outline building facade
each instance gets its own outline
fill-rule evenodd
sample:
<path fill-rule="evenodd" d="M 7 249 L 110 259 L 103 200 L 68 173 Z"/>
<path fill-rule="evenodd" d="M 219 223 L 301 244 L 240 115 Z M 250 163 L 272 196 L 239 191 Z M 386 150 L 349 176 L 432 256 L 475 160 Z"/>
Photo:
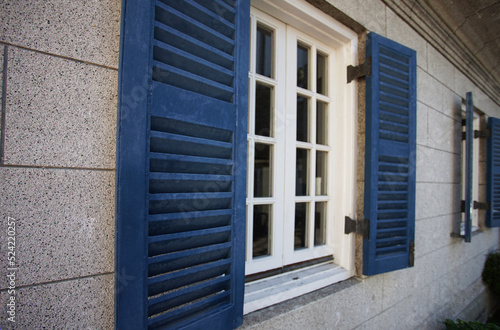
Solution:
<path fill-rule="evenodd" d="M 500 118 L 500 99 L 496 60 L 477 50 L 466 22 L 453 22 L 453 10 L 445 4 L 420 1 L 276 0 L 153 1 L 147 6 L 138 1 L 22 1 L 1 3 L 0 63 L 1 115 L 0 213 L 2 217 L 1 328 L 89 328 L 94 329 L 199 326 L 218 327 L 316 329 L 439 328 L 446 317 L 484 321 L 496 304 L 480 278 L 486 254 L 499 248 L 494 190 L 495 118 Z M 465 125 L 491 136 L 468 140 Z M 494 0 L 474 12 L 495 15 Z"/>

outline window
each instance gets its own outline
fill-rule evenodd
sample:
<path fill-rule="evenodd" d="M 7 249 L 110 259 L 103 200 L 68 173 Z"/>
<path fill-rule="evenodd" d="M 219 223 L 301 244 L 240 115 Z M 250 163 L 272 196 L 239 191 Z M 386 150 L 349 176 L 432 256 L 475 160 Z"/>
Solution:
<path fill-rule="evenodd" d="M 346 67 L 357 62 L 357 35 L 305 1 L 299 0 L 255 0 L 251 16 L 249 0 L 222 1 L 216 0 L 194 1 L 161 0 L 148 7 L 138 0 L 124 0 L 119 86 L 116 191 L 116 327 L 151 328 L 230 328 L 242 325 L 244 312 L 252 301 L 258 308 L 303 294 L 354 275 L 354 235 L 344 235 L 344 216 L 355 216 L 357 140 L 356 85 L 346 83 Z M 365 219 L 370 219 L 370 238 L 363 242 L 363 274 L 371 275 L 411 266 L 414 222 L 416 70 L 416 52 L 370 32 L 367 38 L 367 56 L 372 56 L 373 73 L 366 78 L 366 154 Z M 248 274 L 273 269 L 333 254 L 334 262 L 317 265 L 286 273 L 293 288 L 286 292 L 269 292 L 266 280 L 251 283 L 265 284 L 252 291 L 245 287 L 245 258 Z M 246 235 L 251 238 L 245 248 Z"/>
<path fill-rule="evenodd" d="M 248 130 L 246 266 L 246 275 L 274 270 L 290 265 L 335 255 L 336 262 L 342 262 L 341 254 L 346 252 L 352 242 L 343 235 L 342 223 L 345 213 L 352 212 L 355 181 L 354 174 L 354 153 L 348 145 L 354 143 L 355 134 L 353 100 L 353 89 L 345 82 L 345 68 L 355 53 L 352 48 L 358 38 L 351 32 L 350 39 L 335 40 L 326 32 L 306 33 L 293 27 L 294 20 L 282 16 L 280 20 L 253 7 L 251 13 L 251 44 L 249 76 L 249 107 Z M 343 265 L 346 269 L 351 267 L 352 256 L 347 256 Z M 308 6 L 309 15 L 316 14 L 314 8 Z M 267 13 L 273 12 L 273 8 L 265 7 Z M 326 20 L 336 24 L 329 16 Z"/>
<path fill-rule="evenodd" d="M 254 12 L 251 39 L 253 43 L 249 77 L 250 101 L 248 143 L 247 242 L 247 273 L 282 267 L 289 264 L 332 254 L 327 231 L 327 221 L 332 204 L 329 189 L 332 183 L 327 174 L 331 164 L 333 136 L 329 131 L 332 126 L 329 120 L 333 111 L 331 78 L 335 50 L 279 21 Z"/>

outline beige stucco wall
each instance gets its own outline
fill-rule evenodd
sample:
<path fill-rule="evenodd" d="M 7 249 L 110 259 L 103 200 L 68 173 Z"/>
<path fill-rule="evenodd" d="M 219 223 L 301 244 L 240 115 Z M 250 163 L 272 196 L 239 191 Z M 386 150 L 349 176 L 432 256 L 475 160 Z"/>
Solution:
<path fill-rule="evenodd" d="M 16 253 L 18 266 L 16 328 L 78 328 L 113 329 L 114 301 L 114 181 L 119 32 L 121 2 L 117 0 L 90 1 L 18 0 L 1 2 L 0 10 L 0 88 L 6 81 L 5 92 L 0 95 L 5 104 L 6 121 L 5 136 L 5 162 L 0 167 L 0 251 L 5 251 L 6 233 L 5 221 L 9 216 L 17 220 Z M 470 245 L 449 235 L 460 216 L 460 103 L 466 92 L 473 91 L 476 106 L 488 115 L 500 117 L 500 107 L 490 100 L 419 35 L 379 0 L 328 0 L 336 7 L 368 29 L 416 49 L 418 63 L 416 260 L 413 268 L 338 284 L 292 301 L 245 317 L 245 328 L 330 329 L 338 328 L 395 329 L 438 326 L 441 319 L 461 315 L 468 317 L 479 316 L 481 309 L 471 307 L 486 306 L 487 298 L 480 276 L 485 256 L 488 251 L 499 247 L 499 230 L 488 230 L 474 236 Z M 7 265 L 0 263 L 0 290 L 2 302 L 8 298 Z M 0 310 L 0 326 L 8 328 L 5 309 L 3 302 Z"/>

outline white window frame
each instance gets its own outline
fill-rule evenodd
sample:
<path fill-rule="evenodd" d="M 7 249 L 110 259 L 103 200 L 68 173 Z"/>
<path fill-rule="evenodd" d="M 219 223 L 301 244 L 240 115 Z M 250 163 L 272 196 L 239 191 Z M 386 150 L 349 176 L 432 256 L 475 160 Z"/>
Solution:
<path fill-rule="evenodd" d="M 296 155 L 296 149 L 300 147 L 309 150 L 309 165 L 315 165 L 315 150 L 328 152 L 327 187 L 327 196 L 315 196 L 315 179 L 312 175 L 315 169 L 309 168 L 308 174 L 309 191 L 307 196 L 295 196 L 295 183 L 296 169 L 291 162 L 285 167 L 285 200 L 284 237 L 294 237 L 294 227 L 295 205 L 300 202 L 308 203 L 310 207 L 315 202 L 327 202 L 328 208 L 326 213 L 331 220 L 334 209 L 332 199 L 336 179 L 333 159 L 337 157 L 335 150 L 334 113 L 337 109 L 334 105 L 335 90 L 337 82 L 333 80 L 335 70 L 332 65 L 327 64 L 327 75 L 329 79 L 326 96 L 316 92 L 316 80 L 311 78 L 309 90 L 297 86 L 296 61 L 296 56 L 289 56 L 294 60 L 287 62 L 287 83 L 286 106 L 288 110 L 287 115 L 292 123 L 286 126 L 286 155 Z M 333 221 L 328 220 L 325 230 L 327 234 L 325 245 L 314 247 L 313 227 L 314 223 L 314 207 L 308 208 L 309 227 L 306 231 L 308 247 L 294 251 L 294 240 L 284 241 L 284 250 L 283 261 L 285 265 L 301 262 L 310 259 L 318 258 L 333 254 L 332 242 L 333 244 Z M 336 51 L 296 29 L 287 25 L 287 54 L 297 54 L 297 43 L 307 46 L 310 52 L 309 61 L 311 68 L 316 68 L 316 51 L 328 54 L 328 63 L 335 63 Z M 309 99 L 309 111 L 310 117 L 309 128 L 310 142 L 296 141 L 296 113 L 297 98 L 299 94 Z M 315 138 L 312 133 L 316 132 L 316 114 L 316 101 L 323 101 L 329 104 L 327 111 L 329 133 L 327 146 L 320 146 L 314 143 Z"/>
<path fill-rule="evenodd" d="M 309 267 L 265 279 L 247 283 L 245 297 L 245 314 L 256 310 L 348 278 L 354 275 L 355 236 L 344 234 L 344 222 L 345 216 L 356 218 L 357 140 L 358 125 L 357 102 L 357 82 L 346 83 L 346 69 L 348 65 L 356 65 L 358 53 L 358 38 L 356 34 L 323 12 L 303 0 L 252 0 L 251 19 L 251 29 L 255 31 L 257 19 L 262 25 L 277 31 L 274 49 L 282 50 L 285 44 L 285 37 L 293 40 L 286 40 L 287 51 L 297 52 L 296 38 L 307 44 L 310 38 L 322 41 L 314 44 L 322 49 L 334 48 L 334 62 L 329 68 L 328 97 L 316 95 L 310 91 L 301 90 L 301 92 L 319 100 L 329 101 L 331 105 L 329 117 L 329 146 L 324 149 L 329 151 L 328 186 L 328 197 L 310 196 L 304 197 L 305 201 L 329 201 L 327 234 L 325 247 L 293 252 L 293 240 L 287 245 L 272 245 L 271 249 L 278 259 L 288 249 L 283 259 L 286 264 L 329 254 L 334 256 L 334 262 Z M 296 65 L 278 59 L 273 78 L 264 77 L 255 74 L 255 56 L 251 55 L 255 51 L 256 41 L 252 32 L 249 81 L 250 85 L 250 110 L 255 98 L 254 90 L 256 80 L 279 89 L 276 93 L 288 93 L 285 101 L 273 100 L 275 114 L 274 128 L 277 133 L 274 138 L 260 137 L 248 134 L 249 160 L 254 159 L 253 146 L 256 142 L 264 142 L 275 145 L 284 145 L 285 150 L 277 149 L 273 153 L 295 153 L 295 149 L 300 142 L 296 142 L 295 132 L 296 128 L 295 113 L 285 112 L 292 99 L 296 105 L 297 87 L 281 90 L 284 86 L 282 73 L 288 68 L 294 72 Z M 252 209 L 256 203 L 273 204 L 273 217 L 278 212 L 284 212 L 287 219 L 294 219 L 295 202 L 303 198 L 295 196 L 295 166 L 284 166 L 284 157 L 275 156 L 272 160 L 274 173 L 273 197 L 256 200 L 252 197 L 247 198 L 247 216 L 253 220 Z M 271 256 L 252 260 L 251 248 L 247 250 L 246 275 L 273 269 L 276 261 Z M 248 185 L 248 196 L 253 196 L 253 181 L 249 176 Z M 249 132 L 254 132 L 254 124 L 250 113 Z M 286 230 L 282 224 L 275 224 L 272 230 Z M 252 221 L 247 221 L 247 233 L 252 231 Z M 253 173 L 252 161 L 249 161 L 249 173 Z M 275 189 L 283 189 L 287 193 L 277 194 Z M 314 182 L 310 181 L 310 189 L 314 189 Z M 247 246 L 253 242 L 247 236 Z M 287 37 L 279 31 L 287 30 Z M 283 126 L 288 128 L 283 132 L 279 131 Z M 293 230 L 293 226 L 287 226 L 288 230 Z M 315 67 L 315 57 L 311 67 Z M 279 167 L 287 170 L 279 172 Z"/>

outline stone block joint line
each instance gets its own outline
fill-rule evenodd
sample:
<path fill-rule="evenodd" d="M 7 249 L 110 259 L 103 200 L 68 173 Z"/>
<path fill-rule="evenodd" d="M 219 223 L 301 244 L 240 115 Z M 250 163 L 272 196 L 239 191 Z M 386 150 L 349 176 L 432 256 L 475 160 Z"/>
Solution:
<path fill-rule="evenodd" d="M 1 90 L 2 96 L 1 108 L 0 131 L 0 165 L 3 165 L 5 162 L 5 140 L 6 118 L 6 101 L 7 81 L 8 59 L 8 48 L 7 44 L 4 48 L 3 68 L 2 75 L 2 92 Z"/>

